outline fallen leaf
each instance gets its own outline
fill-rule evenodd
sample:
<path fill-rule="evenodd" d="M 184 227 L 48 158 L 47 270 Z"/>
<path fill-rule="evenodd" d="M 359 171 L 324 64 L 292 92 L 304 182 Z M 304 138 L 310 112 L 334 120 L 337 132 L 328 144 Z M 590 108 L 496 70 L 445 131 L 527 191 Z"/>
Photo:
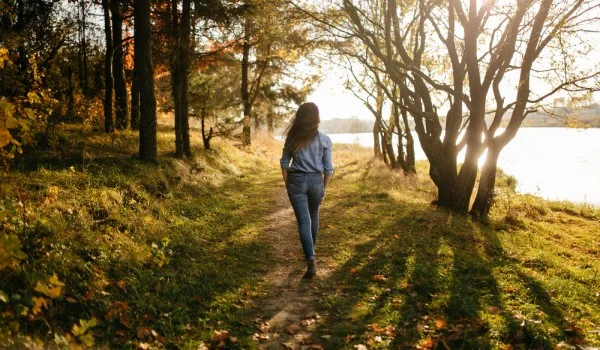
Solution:
<path fill-rule="evenodd" d="M 286 328 L 286 332 L 293 335 L 294 334 L 296 334 L 301 328 L 300 326 L 296 324 L 292 324 Z"/>
<path fill-rule="evenodd" d="M 315 312 L 310 312 L 304 317 L 307 318 L 313 318 L 318 319 L 321 317 Z"/>
<path fill-rule="evenodd" d="M 142 342 L 137 345 L 139 349 L 145 350 L 150 348 L 150 344 L 146 343 L 144 343 Z"/>
<path fill-rule="evenodd" d="M 120 324 L 127 328 L 131 328 L 131 323 L 128 315 L 126 314 L 120 314 L 119 320 Z"/>
<path fill-rule="evenodd" d="M 290 341 L 291 342 L 282 342 L 281 345 L 285 348 L 283 349 L 291 350 L 295 350 L 295 348 L 294 343 Z"/>
<path fill-rule="evenodd" d="M 386 281 L 387 279 L 384 275 L 378 274 L 373 276 L 373 280 L 378 281 Z"/>
<path fill-rule="evenodd" d="M 351 274 L 355 274 L 360 270 L 357 268 L 351 268 L 350 270 Z"/>
<path fill-rule="evenodd" d="M 122 290 L 122 291 L 126 293 L 127 292 L 127 288 L 126 283 L 124 280 L 119 280 L 117 283 L 118 288 Z"/>
<path fill-rule="evenodd" d="M 201 343 L 197 346 L 196 350 L 209 350 L 208 346 L 206 346 L 203 342 L 199 342 Z"/>
<path fill-rule="evenodd" d="M 354 348 L 358 350 L 368 350 L 368 349 L 365 345 L 361 344 L 357 344 L 359 345 L 355 345 Z"/>
<path fill-rule="evenodd" d="M 445 329 L 447 326 L 447 322 L 445 320 L 441 319 L 436 319 L 434 323 L 437 330 Z"/>
<path fill-rule="evenodd" d="M 222 342 L 223 341 L 229 338 L 229 334 L 227 330 L 215 330 L 213 334 L 212 341 L 216 343 Z"/>
<path fill-rule="evenodd" d="M 420 342 L 417 348 L 420 349 L 431 349 L 435 346 L 435 342 L 433 338 L 431 337 L 427 337 Z"/>
<path fill-rule="evenodd" d="M 151 332 L 149 328 L 145 327 L 138 327 L 136 332 L 138 339 L 143 339 L 151 336 Z"/>

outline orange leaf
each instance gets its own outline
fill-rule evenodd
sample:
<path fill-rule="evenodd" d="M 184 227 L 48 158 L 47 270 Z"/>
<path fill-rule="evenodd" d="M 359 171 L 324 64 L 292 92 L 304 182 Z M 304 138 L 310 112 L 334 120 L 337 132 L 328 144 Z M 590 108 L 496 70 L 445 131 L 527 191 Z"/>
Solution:
<path fill-rule="evenodd" d="M 384 275 L 378 274 L 373 276 L 373 280 L 378 281 L 386 281 L 387 279 Z"/>
<path fill-rule="evenodd" d="M 127 328 L 131 328 L 131 323 L 128 315 L 126 314 L 120 314 L 120 318 L 119 321 L 123 326 Z"/>
<path fill-rule="evenodd" d="M 419 349 L 431 349 L 435 346 L 435 342 L 433 338 L 431 337 L 427 337 L 420 342 L 418 346 Z"/>
<path fill-rule="evenodd" d="M 122 290 L 123 292 L 127 292 L 127 288 L 126 283 L 124 280 L 119 280 L 117 283 L 118 288 Z"/>
<path fill-rule="evenodd" d="M 439 330 L 444 329 L 447 327 L 447 322 L 445 320 L 441 319 L 436 319 L 434 323 L 435 323 L 435 327 Z"/>
<path fill-rule="evenodd" d="M 138 339 L 143 339 L 150 336 L 151 334 L 151 332 L 149 328 L 145 327 L 138 327 L 137 332 L 136 331 Z"/>
<path fill-rule="evenodd" d="M 351 274 L 355 274 L 359 271 L 358 268 L 351 268 L 350 270 Z"/>

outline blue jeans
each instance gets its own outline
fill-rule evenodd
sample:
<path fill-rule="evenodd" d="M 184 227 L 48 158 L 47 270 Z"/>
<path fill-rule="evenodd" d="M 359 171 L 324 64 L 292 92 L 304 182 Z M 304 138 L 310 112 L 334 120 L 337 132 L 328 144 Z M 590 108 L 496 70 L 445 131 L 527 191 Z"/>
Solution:
<path fill-rule="evenodd" d="M 305 256 L 306 260 L 313 260 L 315 256 L 314 249 L 317 239 L 319 224 L 319 209 L 321 201 L 324 195 L 324 188 L 323 175 L 320 173 L 288 173 L 287 192 L 297 220 L 299 232 L 299 236 Z"/>

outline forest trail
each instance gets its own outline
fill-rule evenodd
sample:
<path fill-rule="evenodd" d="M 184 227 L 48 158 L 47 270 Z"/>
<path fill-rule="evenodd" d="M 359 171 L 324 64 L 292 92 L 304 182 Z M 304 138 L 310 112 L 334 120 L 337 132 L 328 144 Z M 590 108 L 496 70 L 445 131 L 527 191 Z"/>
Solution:
<path fill-rule="evenodd" d="M 317 256 L 318 275 L 312 280 L 306 280 L 302 278 L 306 267 L 298 236 L 296 220 L 285 190 L 278 189 L 273 192 L 274 200 L 272 214 L 266 218 L 264 229 L 264 239 L 270 242 L 277 262 L 264 278 L 267 293 L 259 317 L 254 320 L 259 327 L 259 331 L 253 336 L 259 349 L 323 349 L 320 345 L 314 344 L 313 331 L 323 318 L 316 311 L 316 306 L 323 293 L 322 288 L 323 282 L 330 273 L 326 263 Z"/>

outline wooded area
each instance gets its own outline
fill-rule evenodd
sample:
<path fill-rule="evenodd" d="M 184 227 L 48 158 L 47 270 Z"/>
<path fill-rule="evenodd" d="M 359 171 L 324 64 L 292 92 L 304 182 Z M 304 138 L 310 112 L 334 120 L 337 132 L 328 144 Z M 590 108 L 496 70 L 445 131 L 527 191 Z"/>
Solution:
<path fill-rule="evenodd" d="M 434 221 L 470 216 L 477 225 L 488 222 L 502 192 L 514 186 L 496 167 L 501 153 L 531 116 L 593 106 L 593 93 L 600 90 L 600 61 L 591 59 L 599 41 L 600 0 L 408 0 L 338 0 L 324 3 L 306 0 L 0 0 L 0 177 L 3 182 L 0 195 L 0 313 L 0 338 L 41 337 L 43 323 L 59 347 L 93 347 L 92 330 L 103 316 L 101 344 L 137 347 L 144 339 L 158 347 L 188 345 L 217 329 L 213 323 L 189 342 L 176 340 L 189 332 L 185 323 L 208 324 L 210 315 L 228 323 L 210 312 L 215 289 L 242 298 L 245 283 L 256 283 L 254 273 L 267 266 L 253 260 L 256 271 L 243 273 L 239 284 L 234 270 L 224 283 L 216 274 L 227 265 L 213 255 L 201 264 L 182 258 L 206 253 L 200 246 L 213 244 L 214 238 L 199 238 L 188 248 L 181 228 L 209 230 L 209 220 L 226 237 L 229 225 L 244 227 L 229 211 L 254 218 L 257 213 L 240 209 L 239 204 L 260 208 L 260 201 L 244 197 L 245 187 L 267 197 L 252 181 L 272 188 L 275 177 L 268 160 L 282 147 L 272 138 L 333 67 L 347 75 L 345 87 L 368 108 L 373 118 L 374 160 L 360 156 L 343 164 L 363 174 L 372 186 L 383 183 L 390 187 L 375 194 L 342 169 L 341 183 L 346 184 L 335 204 L 344 212 L 343 194 L 385 209 L 389 216 L 407 219 L 410 215 L 397 212 L 396 183 L 401 182 L 432 203 L 418 229 L 437 225 Z M 181 292 L 208 318 L 199 322 L 187 313 L 173 326 L 156 321 L 172 311 L 145 310 L 116 297 L 130 294 L 136 285 L 165 294 L 172 308 Z M 192 277 L 206 279 L 207 287 L 176 282 L 177 288 L 199 288 L 200 293 L 162 290 L 180 270 L 161 275 L 171 256 L 199 269 Z M 114 266 L 120 257 L 111 255 L 108 243 L 92 253 L 93 240 L 86 235 L 117 236 L 132 250 L 127 266 Z M 526 337 L 544 333 L 538 330 L 519 337 L 511 330 L 496 338 L 504 344 L 548 345 L 564 336 L 552 336 L 537 343 Z M 506 209 L 500 230 L 526 230 L 526 222 L 512 218 L 513 209 Z M 531 220 L 547 217 L 550 208 L 526 202 L 520 206 Z M 129 290 L 121 282 L 140 271 L 161 276 L 159 282 L 136 281 Z M 213 348 L 254 346 L 246 329 L 244 345 L 227 338 L 210 340 Z M 574 219 L 582 228 L 589 219 L 596 226 L 596 211 L 577 210 Z M 428 161 L 426 167 L 415 161 L 415 132 Z M 435 186 L 421 191 L 413 188 L 425 171 Z M 64 275 L 52 267 L 64 264 L 57 255 L 74 256 Z M 55 200 L 63 185 L 70 197 L 68 204 Z M 555 313 L 550 318 L 564 329 L 571 326 Z M 110 293 L 110 306 L 91 305 Z M 423 203 L 401 205 L 402 210 L 421 210 Z M 219 182 L 211 184 L 203 174 L 208 168 Z M 471 237 L 476 229 L 449 226 Z M 93 265 L 104 253 L 111 256 L 101 267 Z M 243 260 L 243 254 L 231 247 L 228 256 Z M 261 173 L 260 165 L 270 174 L 267 180 L 250 174 Z M 49 186 L 46 170 L 54 173 L 57 183 Z M 132 329 L 130 315 L 145 318 Z M 180 245 L 170 251 L 170 231 Z M 409 331 L 414 347 L 419 336 L 416 328 Z M 127 215 L 138 215 L 139 223 L 127 224 Z M 206 262 L 219 265 L 213 270 L 201 270 Z M 163 331 L 155 336 L 143 322 Z M 441 218 L 435 207 L 442 207 L 449 216 Z M 145 229 L 144 219 L 161 229 Z M 586 284 L 598 283 L 584 271 Z M 485 259 L 492 258 L 505 254 L 485 252 Z M 486 247 L 500 248 L 486 236 Z M 379 169 L 378 175 L 369 179 L 371 167 Z M 452 236 L 453 248 L 460 246 L 460 238 Z M 478 160 L 486 152 L 485 164 L 479 169 Z M 68 322 L 60 319 L 59 312 L 68 312 Z M 77 188 L 92 197 L 77 197 Z M 359 223 L 367 233 L 369 219 Z M 571 334 L 584 338 L 574 325 Z M 559 205 L 556 211 L 568 214 L 569 210 Z M 232 239 L 233 248 L 246 243 Z M 77 241 L 70 252 L 70 235 Z M 448 326 L 437 329 L 447 337 Z M 388 344 L 402 346 L 398 337 Z M 473 267 L 485 260 L 477 255 Z M 215 142 L 228 151 L 213 149 Z M 445 346 L 438 340 L 430 348 Z M 473 343 L 457 341 L 462 348 Z M 75 287 L 66 298 L 62 292 Z M 399 335 L 397 328 L 386 336 Z M 335 242 L 349 244 L 344 237 Z"/>

